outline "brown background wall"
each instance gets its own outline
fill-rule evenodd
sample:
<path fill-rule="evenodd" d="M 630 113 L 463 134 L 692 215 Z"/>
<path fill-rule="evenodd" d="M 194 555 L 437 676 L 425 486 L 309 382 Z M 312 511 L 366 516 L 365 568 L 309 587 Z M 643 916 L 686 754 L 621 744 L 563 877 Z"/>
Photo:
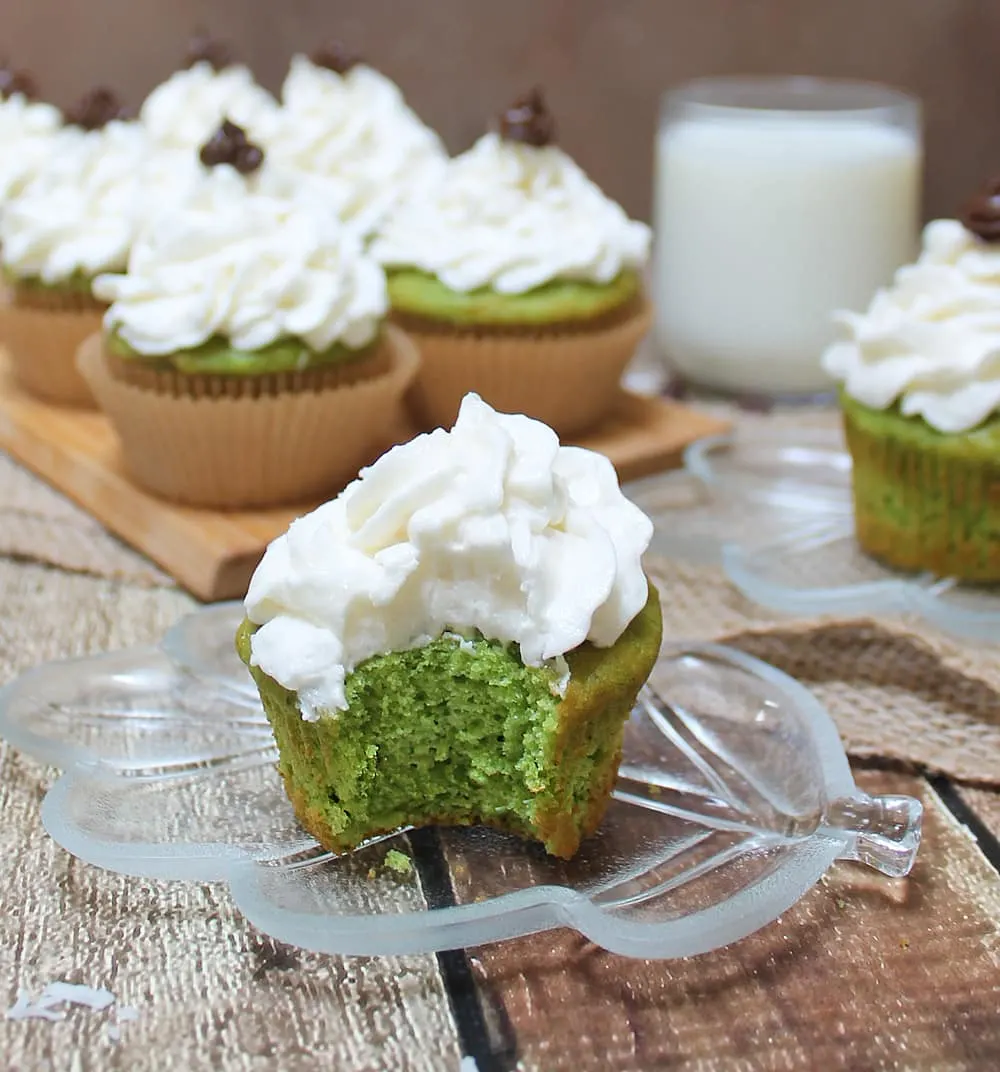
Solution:
<path fill-rule="evenodd" d="M 399 82 L 418 111 L 443 134 L 452 150 L 468 146 L 491 115 L 513 95 L 536 82 L 544 85 L 559 123 L 560 140 L 607 190 L 636 214 L 648 215 L 651 178 L 651 142 L 661 90 L 692 77 L 716 73 L 783 72 L 878 79 L 915 91 L 925 101 L 928 159 L 927 214 L 948 214 L 1000 161 L 1000 4 L 987 0 L 495 0 L 111 0 L 0 0 L 0 53 L 33 70 L 50 98 L 63 105 L 98 80 L 116 87 L 134 104 L 174 67 L 193 28 L 199 25 L 227 38 L 267 87 L 277 90 L 291 52 L 311 49 L 330 37 L 340 37 Z"/>

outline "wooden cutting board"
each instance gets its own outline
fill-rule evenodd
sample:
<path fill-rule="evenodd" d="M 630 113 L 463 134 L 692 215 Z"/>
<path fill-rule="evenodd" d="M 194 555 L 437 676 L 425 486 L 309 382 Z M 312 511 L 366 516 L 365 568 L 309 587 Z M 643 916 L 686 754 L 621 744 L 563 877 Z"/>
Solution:
<path fill-rule="evenodd" d="M 100 413 L 52 406 L 28 396 L 16 386 L 8 370 L 6 357 L 0 352 L 0 447 L 91 513 L 111 531 L 147 555 L 199 599 L 210 601 L 240 597 L 268 542 L 285 530 L 291 520 L 312 508 L 315 503 L 265 510 L 225 512 L 190 508 L 165 502 L 133 486 L 121 466 L 116 438 L 107 420 Z M 579 444 L 605 453 L 614 463 L 623 482 L 677 466 L 683 449 L 696 439 L 726 430 L 724 423 L 676 403 L 623 392 L 611 419 Z M 385 447 L 412 437 L 414 427 L 395 428 Z"/>

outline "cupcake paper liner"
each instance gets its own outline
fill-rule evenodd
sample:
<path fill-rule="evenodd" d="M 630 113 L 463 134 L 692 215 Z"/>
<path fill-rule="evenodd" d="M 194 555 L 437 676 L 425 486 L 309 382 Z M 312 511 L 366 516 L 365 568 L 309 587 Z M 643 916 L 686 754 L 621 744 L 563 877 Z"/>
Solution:
<path fill-rule="evenodd" d="M 845 412 L 845 428 L 853 465 L 853 487 L 857 538 L 862 548 L 885 564 L 909 572 L 931 572 L 936 576 L 983 583 L 1000 582 L 1000 460 L 994 463 L 962 458 L 900 442 L 889 435 L 876 435 L 861 429 Z"/>
<path fill-rule="evenodd" d="M 2 296 L 0 303 L 0 340 L 8 353 L 16 380 L 29 393 L 48 402 L 83 408 L 93 408 L 95 404 L 92 393 L 76 367 L 75 354 L 82 341 L 101 328 L 105 306 L 83 295 L 66 295 L 47 293 L 26 295 L 11 287 Z"/>
<path fill-rule="evenodd" d="M 421 351 L 421 368 L 412 390 L 412 402 L 418 418 L 426 428 L 452 426 L 464 395 L 472 390 L 501 412 L 523 413 L 549 424 L 560 436 L 570 437 L 596 427 L 612 410 L 619 395 L 619 383 L 625 368 L 648 329 L 651 321 L 651 307 L 644 301 L 633 314 L 622 321 L 596 327 L 525 332 L 449 329 L 447 325 L 427 321 L 416 325 L 407 320 L 407 328 Z"/>
<path fill-rule="evenodd" d="M 80 348 L 78 359 L 81 371 L 119 436 L 124 466 L 138 485 L 170 501 L 219 509 L 240 509 L 319 500 L 341 490 L 386 444 L 387 437 L 400 420 L 403 397 L 420 364 L 415 346 L 399 328 L 389 328 L 384 335 L 388 366 L 384 373 L 346 385 L 312 385 L 299 390 L 274 390 L 269 394 L 212 393 L 208 382 L 227 377 L 191 377 L 203 383 L 185 395 L 138 386 L 116 378 L 99 333 L 86 340 Z"/>

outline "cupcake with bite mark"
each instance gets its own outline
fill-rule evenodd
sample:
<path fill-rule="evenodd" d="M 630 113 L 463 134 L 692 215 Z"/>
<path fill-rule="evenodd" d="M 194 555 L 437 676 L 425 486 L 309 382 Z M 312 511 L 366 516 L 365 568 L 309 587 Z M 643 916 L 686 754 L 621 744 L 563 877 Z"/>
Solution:
<path fill-rule="evenodd" d="M 278 768 L 300 823 L 329 850 L 345 853 L 372 837 L 407 826 L 484 824 L 540 842 L 553 855 L 569 858 L 599 825 L 614 785 L 622 753 L 624 723 L 658 656 L 662 631 L 659 599 L 642 570 L 653 524 L 622 493 L 609 459 L 585 449 L 561 447 L 553 431 L 521 415 L 502 415 L 470 394 L 451 431 L 437 430 L 390 450 L 332 501 L 301 518 L 269 546 L 250 583 L 236 647 L 255 680 L 279 750 Z"/>
<path fill-rule="evenodd" d="M 90 394 L 74 366 L 77 345 L 100 325 L 106 305 L 91 294 L 91 282 L 98 273 L 123 267 L 142 216 L 145 201 L 147 146 L 140 127 L 127 121 L 119 99 L 109 90 L 100 87 L 85 95 L 66 115 L 66 125 L 52 136 L 46 161 L 18 195 L 5 206 L 0 222 L 1 254 L 8 295 L 0 317 L 0 333 L 21 387 L 47 401 L 73 405 L 92 405 Z"/>
<path fill-rule="evenodd" d="M 899 270 L 892 285 L 877 294 L 866 312 L 837 315 L 846 336 L 826 350 L 822 364 L 840 382 L 846 436 L 853 463 L 853 488 L 858 542 L 870 555 L 898 569 L 982 583 L 1000 582 L 1000 179 L 967 203 L 960 220 L 937 220 L 926 226 L 919 260 Z"/>
<path fill-rule="evenodd" d="M 339 215 L 363 235 L 370 235 L 407 192 L 419 191 L 439 176 L 447 157 L 439 137 L 407 106 L 398 85 L 336 41 L 311 54 L 293 56 L 282 90 L 282 114 L 266 145 L 271 162 L 288 170 L 334 204 Z"/>
<path fill-rule="evenodd" d="M 393 317 L 417 339 L 423 362 L 413 396 L 426 426 L 450 425 L 464 393 L 474 390 L 493 406 L 542 419 L 561 435 L 573 436 L 597 426 L 615 404 L 622 372 L 648 328 L 650 315 L 640 276 L 649 253 L 650 231 L 607 197 L 554 142 L 554 123 L 538 91 L 514 103 L 501 117 L 497 128 L 449 163 L 441 181 L 411 198 L 390 218 L 373 245 L 373 253 L 387 268 Z"/>
<path fill-rule="evenodd" d="M 311 500 L 337 490 L 384 445 L 398 419 L 402 397 L 418 362 L 403 332 L 383 325 L 387 302 L 384 274 L 324 204 L 305 196 L 295 198 L 268 174 L 262 151 L 228 120 L 200 151 L 204 174 L 188 193 L 153 218 L 134 244 L 124 273 L 99 276 L 94 292 L 110 304 L 102 331 L 86 341 L 78 354 L 81 370 L 120 437 L 124 465 L 139 485 L 171 501 L 217 508 L 245 508 Z"/>

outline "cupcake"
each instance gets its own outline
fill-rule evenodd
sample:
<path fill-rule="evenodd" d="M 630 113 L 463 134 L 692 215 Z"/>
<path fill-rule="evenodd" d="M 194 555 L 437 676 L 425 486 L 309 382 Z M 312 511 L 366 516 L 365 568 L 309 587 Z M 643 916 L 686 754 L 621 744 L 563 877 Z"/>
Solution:
<path fill-rule="evenodd" d="M 620 762 L 624 723 L 658 655 L 661 633 L 660 604 L 640 565 L 653 530 L 650 521 L 622 495 L 611 462 L 590 450 L 561 447 L 553 431 L 525 416 L 503 416 L 470 394 L 451 432 L 436 429 L 388 452 L 335 499 L 297 521 L 268 548 L 249 586 L 236 646 L 256 682 L 279 749 L 279 769 L 301 825 L 331 851 L 347 851 L 375 835 L 408 826 L 485 824 L 541 842 L 550 854 L 570 858 L 602 819 Z"/>
<path fill-rule="evenodd" d="M 553 123 L 538 92 L 515 103 L 500 119 L 499 127 L 451 162 L 442 180 L 422 195 L 411 197 L 390 219 L 373 245 L 373 253 L 387 268 L 393 317 L 417 338 L 424 362 L 413 395 L 425 425 L 450 425 L 464 392 L 475 391 L 499 408 L 538 417 L 564 436 L 576 435 L 599 423 L 615 404 L 621 374 L 650 323 L 640 275 L 648 256 L 650 232 L 644 224 L 629 220 L 620 206 L 609 200 L 566 154 L 552 144 Z"/>
<path fill-rule="evenodd" d="M 388 78 L 364 62 L 336 42 L 312 54 L 294 56 L 282 89 L 282 111 L 265 148 L 276 167 L 286 168 L 330 200 L 342 218 L 363 235 L 370 235 L 406 192 L 419 191 L 439 175 L 447 157 L 440 139 L 406 104 L 398 87 Z"/>
<path fill-rule="evenodd" d="M 202 176 L 189 192 L 152 219 L 134 243 L 125 272 L 98 276 L 93 292 L 110 304 L 102 329 L 80 348 L 80 369 L 120 437 L 124 464 L 139 485 L 171 501 L 220 508 L 242 508 L 318 499 L 339 489 L 394 431 L 403 394 L 416 368 L 417 357 L 402 331 L 382 328 L 387 302 L 384 273 L 323 204 L 272 190 L 261 150 L 228 121 L 201 150 Z"/>
<path fill-rule="evenodd" d="M 840 382 L 847 441 L 852 458 L 855 517 L 858 541 L 864 550 L 891 567 L 978 582 L 1000 582 L 1000 180 L 969 205 L 962 220 L 936 220 L 925 228 L 919 260 L 898 272 L 892 285 L 878 293 L 865 314 L 837 314 L 845 336 L 824 352 L 823 367 Z"/>
<path fill-rule="evenodd" d="M 275 98 L 258 84 L 247 67 L 236 63 L 226 43 L 200 34 L 190 43 L 183 67 L 154 89 L 141 106 L 138 118 L 156 147 L 197 152 L 227 117 L 259 141 L 276 120 L 278 107 Z"/>
<path fill-rule="evenodd" d="M 93 404 L 88 391 L 75 369 L 74 354 L 79 343 L 99 326 L 105 306 L 91 294 L 91 282 L 98 273 L 123 267 L 140 220 L 143 202 L 142 175 L 147 147 L 138 125 L 123 121 L 120 103 L 112 92 L 99 88 L 86 95 L 66 116 L 67 125 L 53 136 L 48 158 L 20 194 L 6 204 L 0 221 L 0 254 L 8 290 L 6 303 L 0 314 L 0 337 L 7 348 L 17 380 L 29 392 L 51 402 L 80 405 Z"/>
<path fill-rule="evenodd" d="M 0 214 L 5 203 L 19 194 L 45 164 L 51 154 L 57 132 L 62 126 L 62 115 L 57 107 L 35 100 L 36 90 L 34 81 L 26 72 L 0 67 L 0 188 Z"/>

